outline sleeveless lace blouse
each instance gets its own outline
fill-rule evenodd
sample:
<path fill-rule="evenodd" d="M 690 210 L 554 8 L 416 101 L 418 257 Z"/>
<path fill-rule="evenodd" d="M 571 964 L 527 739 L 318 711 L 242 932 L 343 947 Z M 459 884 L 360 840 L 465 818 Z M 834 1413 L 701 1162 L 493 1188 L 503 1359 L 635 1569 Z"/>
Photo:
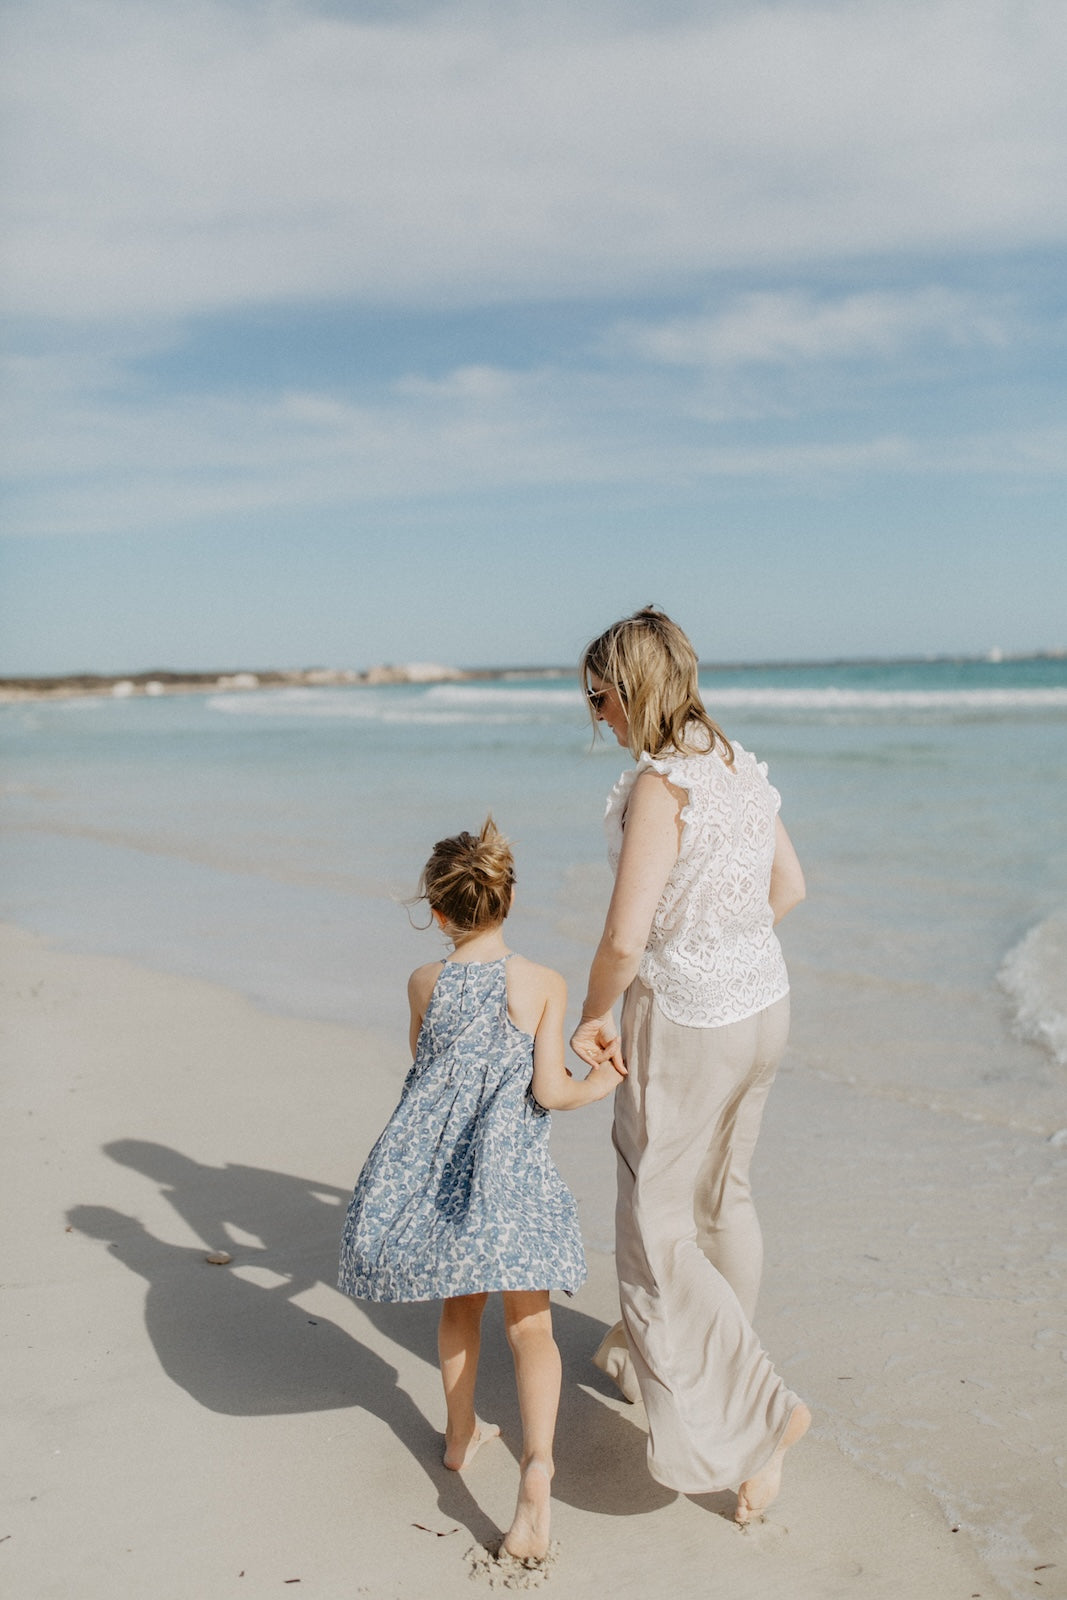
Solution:
<path fill-rule="evenodd" d="M 748 1018 L 788 993 L 788 978 L 768 899 L 780 795 L 767 779 L 767 766 L 734 742 L 735 766 L 730 770 L 718 753 L 707 751 L 686 755 L 670 752 L 657 759 L 645 754 L 619 779 L 607 800 L 605 827 L 612 870 L 618 869 L 627 802 L 638 775 L 653 770 L 687 793 L 680 849 L 655 914 L 638 973 L 668 1018 L 687 1027 L 715 1027 Z"/>

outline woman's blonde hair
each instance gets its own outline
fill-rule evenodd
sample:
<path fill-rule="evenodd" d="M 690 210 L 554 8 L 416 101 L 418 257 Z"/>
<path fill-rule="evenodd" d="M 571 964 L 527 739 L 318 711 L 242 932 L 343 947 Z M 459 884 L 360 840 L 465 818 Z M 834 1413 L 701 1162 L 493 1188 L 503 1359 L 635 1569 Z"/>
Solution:
<path fill-rule="evenodd" d="M 440 913 L 451 928 L 460 933 L 474 933 L 503 922 L 510 909 L 515 882 L 514 861 L 508 842 L 498 831 L 491 816 L 487 816 L 478 836 L 464 832 L 437 842 L 421 876 L 417 900 L 426 900 L 432 910 Z"/>
<path fill-rule="evenodd" d="M 645 752 L 657 757 L 672 749 L 687 754 L 719 747 L 727 764 L 733 766 L 734 751 L 727 737 L 706 711 L 699 695 L 697 655 L 684 631 L 663 612 L 648 605 L 631 616 L 613 624 L 587 646 L 580 660 L 580 675 L 595 728 L 597 724 L 589 680 L 591 674 L 616 689 L 628 718 L 628 746 L 635 759 Z M 708 735 L 693 737 L 695 723 Z"/>

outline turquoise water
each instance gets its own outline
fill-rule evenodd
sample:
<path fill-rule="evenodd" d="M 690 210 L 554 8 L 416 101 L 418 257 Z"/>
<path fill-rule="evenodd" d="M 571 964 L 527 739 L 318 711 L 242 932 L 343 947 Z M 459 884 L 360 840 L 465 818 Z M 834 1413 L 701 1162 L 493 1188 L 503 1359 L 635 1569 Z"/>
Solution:
<path fill-rule="evenodd" d="M 579 994 L 609 889 L 600 826 L 604 796 L 627 759 L 613 742 L 594 744 L 574 678 L 508 680 L 404 687 L 304 689 L 27 703 L 0 707 L 4 779 L 1 915 L 72 947 L 109 952 L 236 987 L 276 1010 L 402 1029 L 407 970 L 438 951 L 434 935 L 415 930 L 402 906 L 436 837 L 478 824 L 489 809 L 515 844 L 520 886 L 510 937 L 517 948 L 561 968 Z M 1067 1062 L 1067 933 L 1067 660 L 724 669 L 702 674 L 706 702 L 731 735 L 767 761 L 809 878 L 809 899 L 783 934 L 796 987 L 843 977 L 1003 1000 L 1005 1028 L 1027 1028 L 1043 1056 Z"/>

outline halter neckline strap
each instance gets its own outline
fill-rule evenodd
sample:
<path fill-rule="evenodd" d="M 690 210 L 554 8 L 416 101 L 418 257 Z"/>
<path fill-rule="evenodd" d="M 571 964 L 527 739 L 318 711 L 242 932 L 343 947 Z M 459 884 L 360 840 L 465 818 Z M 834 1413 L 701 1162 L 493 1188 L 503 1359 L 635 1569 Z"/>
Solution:
<path fill-rule="evenodd" d="M 442 966 L 465 967 L 474 967 L 478 966 L 485 967 L 505 963 L 512 958 L 515 952 L 509 952 L 503 956 L 484 961 L 470 960 L 456 960 L 447 958 L 443 961 Z"/>

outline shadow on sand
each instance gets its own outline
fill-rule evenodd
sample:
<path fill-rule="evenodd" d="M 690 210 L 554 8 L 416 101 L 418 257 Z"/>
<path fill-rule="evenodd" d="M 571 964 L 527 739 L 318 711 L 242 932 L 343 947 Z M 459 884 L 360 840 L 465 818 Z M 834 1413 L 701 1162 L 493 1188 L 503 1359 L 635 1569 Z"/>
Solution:
<path fill-rule="evenodd" d="M 296 1297 L 320 1284 L 335 1285 L 340 1228 L 349 1191 L 271 1170 L 235 1165 L 209 1167 L 160 1144 L 125 1138 L 105 1146 L 107 1156 L 151 1179 L 205 1246 L 175 1246 L 155 1237 L 135 1218 L 102 1206 L 77 1205 L 67 1216 L 75 1230 L 106 1243 L 111 1255 L 146 1280 L 145 1327 L 164 1372 L 199 1404 L 215 1412 L 237 1416 L 270 1415 L 360 1407 L 382 1420 L 422 1466 L 436 1487 L 441 1514 L 465 1524 L 474 1537 L 485 1543 L 500 1534 L 480 1510 L 461 1477 L 441 1465 L 442 1436 L 400 1385 L 398 1369 L 334 1321 L 295 1303 Z M 582 1509 L 619 1516 L 652 1511 L 676 1498 L 647 1474 L 642 1412 L 620 1411 L 612 1385 L 589 1362 L 606 1325 L 568 1304 L 554 1304 L 554 1323 L 564 1368 L 553 1497 Z M 521 1436 L 512 1365 L 503 1330 L 499 1297 L 492 1297 L 487 1313 L 479 1377 L 478 1410 L 500 1423 L 507 1446 L 518 1458 Z M 360 1314 L 394 1345 L 436 1368 L 437 1304 L 386 1305 L 358 1302 Z M 234 1267 L 225 1269 L 205 1264 L 205 1250 L 229 1249 Z"/>

